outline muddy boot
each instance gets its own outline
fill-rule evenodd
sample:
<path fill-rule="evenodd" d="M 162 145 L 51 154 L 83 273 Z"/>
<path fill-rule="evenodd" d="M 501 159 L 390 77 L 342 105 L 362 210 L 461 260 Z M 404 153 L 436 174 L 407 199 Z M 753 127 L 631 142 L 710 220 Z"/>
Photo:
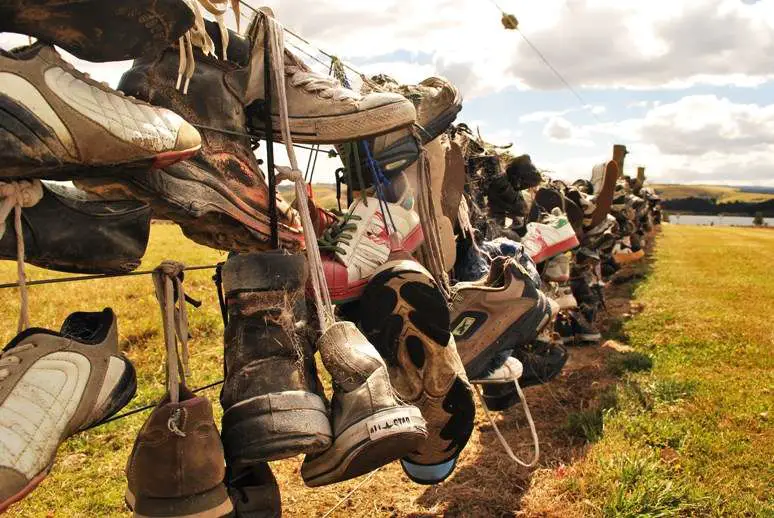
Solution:
<path fill-rule="evenodd" d="M 57 45 L 79 58 L 94 62 L 119 61 L 156 53 L 184 34 L 194 24 L 194 13 L 183 0 L 1 0 L 0 5 L 0 31 L 20 33 L 33 36 L 46 43 Z"/>
<path fill-rule="evenodd" d="M 196 158 L 156 171 L 134 176 L 121 182 L 137 198 L 150 204 L 156 216 L 178 222 L 186 236 L 203 245 L 230 251 L 256 251 L 270 249 L 269 190 L 251 146 L 251 141 L 247 133 L 245 107 L 248 103 L 247 91 L 251 75 L 251 66 L 204 55 L 198 47 L 194 47 L 195 70 L 185 94 L 177 89 L 179 50 L 171 46 L 160 55 L 138 59 L 122 78 L 119 87 L 128 94 L 180 113 L 193 124 L 201 128 L 202 150 Z M 297 251 L 303 247 L 303 237 L 297 213 L 278 197 L 277 208 L 280 247 Z M 233 34 L 228 49 L 234 60 L 247 60 L 245 40 Z M 110 189 L 116 181 L 112 179 L 78 183 L 83 188 L 98 193 Z"/>
<path fill-rule="evenodd" d="M 280 491 L 276 479 L 267 463 L 263 463 L 240 470 L 227 469 L 227 485 L 237 518 L 280 518 L 282 514 L 282 509 Z"/>
<path fill-rule="evenodd" d="M 318 340 L 318 346 L 324 365 L 331 375 L 334 389 L 332 405 L 332 418 L 335 439 L 331 448 L 320 454 L 307 456 L 300 470 L 306 484 L 313 487 L 336 483 L 362 475 L 409 454 L 418 448 L 427 438 L 426 423 L 419 409 L 413 406 L 400 403 L 393 391 L 386 365 L 374 347 L 351 322 L 338 322 L 328 329 Z"/>
<path fill-rule="evenodd" d="M 331 431 L 326 404 L 320 396 L 312 349 L 302 335 L 306 325 L 305 297 L 304 293 L 307 277 L 306 258 L 301 255 L 291 255 L 281 252 L 268 252 L 232 256 L 223 266 L 222 275 L 228 313 L 224 343 L 225 382 L 220 399 L 224 410 L 222 432 L 227 462 L 232 468 L 239 469 L 265 461 L 283 459 L 303 453 L 313 453 L 326 449 L 331 443 Z"/>
<path fill-rule="evenodd" d="M 147 246 L 150 232 L 151 211 L 146 205 L 134 200 L 122 200 L 108 201 L 89 198 L 85 192 L 61 184 L 42 182 L 43 197 L 37 204 L 22 211 L 22 220 L 26 262 L 44 268 L 67 272 L 97 274 L 125 273 L 138 268 Z M 0 221 L 0 259 L 15 260 L 17 254 L 16 235 L 12 213 L 4 223 Z"/>

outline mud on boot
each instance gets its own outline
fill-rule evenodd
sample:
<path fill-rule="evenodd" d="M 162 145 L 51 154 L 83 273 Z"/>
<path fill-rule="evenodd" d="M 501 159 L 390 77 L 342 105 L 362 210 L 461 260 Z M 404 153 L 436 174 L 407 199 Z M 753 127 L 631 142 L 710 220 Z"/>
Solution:
<path fill-rule="evenodd" d="M 220 399 L 224 410 L 222 435 L 228 464 L 234 468 L 325 450 L 331 444 L 331 431 L 326 405 L 322 397 L 311 348 L 303 333 L 306 323 L 306 305 L 304 293 L 307 276 L 306 257 L 277 251 L 232 256 L 223 266 L 222 275 L 228 313 L 224 342 L 225 380 Z"/>

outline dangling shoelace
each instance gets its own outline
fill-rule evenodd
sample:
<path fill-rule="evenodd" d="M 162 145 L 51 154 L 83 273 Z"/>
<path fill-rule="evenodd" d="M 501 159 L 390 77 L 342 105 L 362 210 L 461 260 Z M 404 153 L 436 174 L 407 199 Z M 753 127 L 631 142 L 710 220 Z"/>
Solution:
<path fill-rule="evenodd" d="M 23 208 L 28 208 L 37 204 L 44 197 L 41 180 L 21 180 L 13 182 L 0 182 L 0 239 L 5 231 L 5 220 L 13 209 L 14 213 L 14 229 L 16 234 L 17 254 L 17 274 L 20 298 L 20 313 L 18 325 L 18 333 L 28 328 L 30 324 L 28 295 L 26 283 L 25 265 L 25 252 L 23 231 L 21 215 Z"/>
<path fill-rule="evenodd" d="M 359 216 L 354 214 L 352 209 L 344 214 L 338 210 L 332 210 L 331 212 L 340 218 L 323 232 L 322 236 L 317 239 L 320 251 L 332 252 L 342 254 L 347 252 L 339 246 L 339 242 L 344 242 L 349 243 L 352 238 L 351 232 L 357 231 L 357 225 L 351 221 L 359 221 L 363 219 Z"/>

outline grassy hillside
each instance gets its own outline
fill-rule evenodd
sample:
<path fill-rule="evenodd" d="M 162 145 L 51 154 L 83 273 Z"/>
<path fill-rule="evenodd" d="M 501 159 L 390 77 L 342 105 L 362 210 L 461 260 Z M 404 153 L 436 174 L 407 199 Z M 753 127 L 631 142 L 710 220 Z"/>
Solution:
<path fill-rule="evenodd" d="M 727 186 L 709 185 L 684 185 L 662 184 L 651 184 L 650 187 L 654 188 L 659 195 L 665 200 L 669 200 L 691 198 L 704 198 L 716 200 L 719 203 L 730 203 L 734 202 L 757 203 L 774 199 L 774 192 L 749 192 L 744 188 Z"/>

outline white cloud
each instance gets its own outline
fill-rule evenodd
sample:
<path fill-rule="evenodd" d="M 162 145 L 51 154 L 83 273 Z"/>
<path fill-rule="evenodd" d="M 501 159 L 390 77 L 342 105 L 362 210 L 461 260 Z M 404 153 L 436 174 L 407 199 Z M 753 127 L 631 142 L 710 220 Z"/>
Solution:
<path fill-rule="evenodd" d="M 560 116 L 553 116 L 546 124 L 543 131 L 544 136 L 553 141 L 573 146 L 588 147 L 593 146 L 593 142 L 587 138 L 587 132 L 584 130 L 575 126 L 566 119 Z"/>

